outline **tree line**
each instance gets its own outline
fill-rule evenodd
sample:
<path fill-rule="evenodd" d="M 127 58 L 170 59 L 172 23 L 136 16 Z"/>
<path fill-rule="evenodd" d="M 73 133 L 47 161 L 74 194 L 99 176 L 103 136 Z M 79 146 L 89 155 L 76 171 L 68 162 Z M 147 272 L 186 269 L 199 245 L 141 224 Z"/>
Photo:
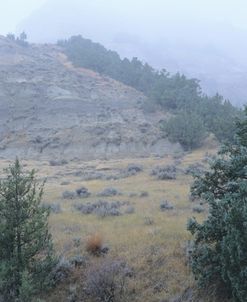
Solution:
<path fill-rule="evenodd" d="M 212 97 L 203 94 L 198 79 L 189 79 L 185 76 L 179 73 L 171 74 L 164 69 L 160 70 L 156 70 L 148 64 L 141 61 L 135 57 L 130 60 L 126 58 L 121 59 L 118 53 L 107 49 L 99 43 L 95 43 L 79 35 L 71 37 L 67 40 L 62 40 L 58 41 L 58 45 L 62 47 L 65 53 L 75 66 L 87 68 L 108 76 L 140 91 L 148 97 L 149 107 L 154 108 L 158 104 L 161 109 L 168 111 L 174 115 L 169 121 L 163 122 L 162 128 L 170 140 L 180 142 L 185 148 L 190 149 L 198 146 L 201 142 L 207 133 L 213 133 L 219 141 L 232 140 L 235 129 L 235 118 L 241 116 L 241 111 L 235 107 L 228 101 L 218 94 Z M 187 121 L 192 121 L 189 125 Z"/>

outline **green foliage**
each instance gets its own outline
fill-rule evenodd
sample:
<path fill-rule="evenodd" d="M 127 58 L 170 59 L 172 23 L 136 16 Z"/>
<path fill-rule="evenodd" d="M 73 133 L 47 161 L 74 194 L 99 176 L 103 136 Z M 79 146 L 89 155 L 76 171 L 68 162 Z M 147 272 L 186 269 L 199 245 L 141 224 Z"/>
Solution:
<path fill-rule="evenodd" d="M 158 73 L 151 67 L 147 64 L 143 64 L 140 60 L 134 57 L 131 61 L 125 58 L 122 61 L 120 57 L 115 51 L 108 50 L 98 43 L 94 43 L 88 39 L 84 39 L 80 36 L 74 36 L 67 40 L 58 41 L 58 44 L 64 48 L 66 53 L 72 62 L 77 66 L 91 69 L 98 72 L 109 76 L 115 79 L 133 87 L 145 93 L 150 90 L 153 82 Z"/>
<path fill-rule="evenodd" d="M 164 107 L 173 108 L 179 108 L 183 105 L 179 103 L 185 103 L 193 99 L 197 98 L 200 88 L 197 80 L 192 79 L 188 80 L 184 75 L 176 74 L 172 76 L 164 70 L 158 71 L 154 69 L 146 63 L 142 63 L 139 59 L 135 57 L 131 60 L 124 58 L 123 61 L 115 51 L 108 50 L 98 43 L 94 43 L 88 39 L 84 39 L 80 36 L 74 36 L 67 40 L 62 40 L 58 41 L 58 45 L 62 46 L 71 61 L 77 66 L 91 69 L 98 72 L 109 76 L 125 84 L 133 87 L 144 93 L 151 98 L 154 99 Z"/>
<path fill-rule="evenodd" d="M 182 111 L 190 112 L 200 117 L 200 119 L 208 132 L 213 132 L 219 141 L 226 140 L 232 140 L 235 129 L 234 118 L 239 115 L 239 111 L 228 102 L 223 100 L 222 96 L 209 97 L 202 95 L 199 81 L 195 79 L 189 79 L 179 73 L 171 75 L 164 69 L 160 71 L 156 70 L 146 63 L 143 63 L 135 57 L 131 60 L 126 58 L 122 59 L 116 52 L 108 50 L 98 43 L 93 43 L 90 39 L 85 39 L 80 36 L 74 36 L 69 39 L 58 41 L 58 45 L 62 46 L 66 54 L 75 66 L 88 68 L 108 76 L 125 84 L 131 86 L 145 94 L 149 99 L 150 104 L 154 107 L 158 104 L 161 108 L 172 112 L 176 114 Z M 188 145 L 200 145 L 200 139 L 197 143 Z M 152 111 L 149 106 L 149 111 Z"/>
<path fill-rule="evenodd" d="M 203 123 L 201 119 L 198 115 L 194 113 L 183 112 L 169 119 L 169 121 L 163 124 L 163 129 L 167 134 L 168 138 L 173 142 L 178 142 L 186 149 L 192 149 L 199 146 L 202 142 L 206 135 L 206 131 Z"/>
<path fill-rule="evenodd" d="M 30 301 L 32 293 L 36 293 L 46 288 L 49 282 L 49 278 L 56 261 L 53 255 L 52 242 L 48 229 L 48 220 L 49 212 L 41 205 L 41 201 L 43 193 L 43 184 L 40 185 L 36 180 L 34 171 L 28 172 L 24 172 L 18 160 L 6 170 L 6 177 L 0 183 L 0 281 L 0 294 L 6 302 L 19 301 Z"/>
<path fill-rule="evenodd" d="M 155 100 L 163 107 L 171 110 L 179 110 L 183 109 L 187 111 L 193 109 L 193 105 L 197 102 L 200 97 L 201 91 L 198 80 L 192 79 L 187 79 L 185 76 L 178 73 L 172 76 L 164 70 L 158 74 L 158 75 L 156 80 L 153 85 L 151 90 L 149 93 L 150 98 Z"/>
<path fill-rule="evenodd" d="M 21 282 L 19 298 L 20 301 L 31 302 L 32 300 L 33 294 L 34 296 L 34 291 L 32 283 L 31 277 L 27 271 L 24 271 L 21 275 Z"/>
<path fill-rule="evenodd" d="M 247 293 L 247 285 L 246 281 L 247 273 L 247 174 L 247 145 L 246 137 L 247 117 L 247 109 L 244 121 L 238 123 L 237 135 L 234 144 L 224 146 L 216 159 L 211 165 L 211 170 L 207 172 L 202 176 L 197 176 L 192 188 L 192 194 L 201 198 L 209 204 L 209 215 L 206 221 L 200 224 L 194 218 L 189 220 L 188 227 L 189 231 L 194 235 L 194 242 L 195 246 L 192 256 L 192 269 L 200 286 L 205 287 L 215 286 L 216 289 L 233 297 L 235 301 L 242 302 L 246 301 Z"/>
<path fill-rule="evenodd" d="M 216 137 L 219 141 L 232 141 L 236 130 L 236 118 L 241 116 L 241 111 L 231 105 L 230 101 L 224 101 L 223 97 L 217 94 L 215 96 L 210 98 L 205 96 L 196 104 L 194 108 L 198 113 L 203 120 L 204 124 L 208 131 L 214 133 Z"/>

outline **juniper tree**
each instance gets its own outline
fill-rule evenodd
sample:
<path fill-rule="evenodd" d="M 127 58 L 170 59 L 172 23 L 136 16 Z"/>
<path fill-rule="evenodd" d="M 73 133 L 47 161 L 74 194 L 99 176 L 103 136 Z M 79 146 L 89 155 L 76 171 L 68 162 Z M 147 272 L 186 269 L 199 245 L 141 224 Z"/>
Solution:
<path fill-rule="evenodd" d="M 15 163 L 5 170 L 6 175 L 0 182 L 0 296 L 6 301 L 31 301 L 32 295 L 46 288 L 49 282 L 49 277 L 56 260 L 53 254 L 52 241 L 48 228 L 48 219 L 49 213 L 47 209 L 41 205 L 44 183 L 39 183 L 35 176 L 35 171 L 25 172 L 17 159 Z"/>
<path fill-rule="evenodd" d="M 161 129 L 166 132 L 169 139 L 173 142 L 178 142 L 187 150 L 192 149 L 201 145 L 206 136 L 206 129 L 203 124 L 203 122 L 199 115 L 189 112 L 184 111 L 172 118 L 167 122 L 163 123 Z"/>
<path fill-rule="evenodd" d="M 211 169 L 201 176 L 197 176 L 192 188 L 192 194 L 198 196 L 209 204 L 209 214 L 207 219 L 202 223 L 198 223 L 195 218 L 189 220 L 188 228 L 194 236 L 194 250 L 192 254 L 192 269 L 200 286 L 210 288 L 214 287 L 218 292 L 225 293 L 236 301 L 245 302 L 247 295 L 247 194 L 247 109 L 245 109 L 245 119 L 237 124 L 236 140 L 231 144 L 223 146 L 217 157 L 211 164 Z"/>

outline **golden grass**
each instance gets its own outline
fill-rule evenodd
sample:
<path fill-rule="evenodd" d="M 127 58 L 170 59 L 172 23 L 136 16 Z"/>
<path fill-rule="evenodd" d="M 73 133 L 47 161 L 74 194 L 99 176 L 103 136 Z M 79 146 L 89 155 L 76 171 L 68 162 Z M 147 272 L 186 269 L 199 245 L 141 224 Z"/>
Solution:
<path fill-rule="evenodd" d="M 206 215 L 192 213 L 192 205 L 188 198 L 190 185 L 192 178 L 180 172 L 176 180 L 160 181 L 149 175 L 153 166 L 174 163 L 173 157 L 159 158 L 149 158 L 142 159 L 131 159 L 104 161 L 79 162 L 72 162 L 65 166 L 51 167 L 48 162 L 40 162 L 30 161 L 25 163 L 29 169 L 35 167 L 38 171 L 38 176 L 42 178 L 48 177 L 44 198 L 45 202 L 57 202 L 61 204 L 62 212 L 58 214 L 52 214 L 50 218 L 50 226 L 57 252 L 67 257 L 77 254 L 85 254 L 86 250 L 90 246 L 102 245 L 101 237 L 110 248 L 109 257 L 123 259 L 134 269 L 135 277 L 131 281 L 131 285 L 136 291 L 136 302 L 154 302 L 171 298 L 194 284 L 193 278 L 186 264 L 185 252 L 186 242 L 190 239 L 190 235 L 186 230 L 187 219 L 192 216 L 197 216 L 201 221 Z M 88 202 L 98 200 L 97 194 L 109 185 L 121 191 L 124 195 L 106 199 L 124 201 L 128 200 L 135 209 L 135 213 L 114 217 L 108 217 L 101 219 L 94 215 L 83 215 L 73 210 L 72 206 L 74 202 Z M 143 165 L 144 171 L 134 176 L 117 180 L 101 180 L 81 181 L 78 177 L 67 174 L 82 169 L 88 166 L 94 166 L 97 170 L 108 169 L 117 169 L 124 168 L 132 162 Z M 89 198 L 78 200 L 62 200 L 62 192 L 66 190 L 74 190 L 81 186 L 87 187 L 92 194 Z M 184 168 L 194 162 L 201 161 L 207 150 L 214 154 L 215 150 L 200 149 L 194 152 L 185 155 L 179 167 Z M 174 206 L 174 211 L 160 212 L 159 205 L 161 200 L 169 200 Z M 65 301 L 65 298 L 60 296 L 58 288 L 46 301 Z M 138 193 L 142 191 L 149 191 L 149 196 L 142 198 L 138 195 L 130 198 L 127 193 Z M 81 238 L 82 244 L 78 247 L 74 247 L 73 238 Z M 145 225 L 145 217 L 151 217 L 155 223 L 149 225 Z M 1 167 L 6 167 L 9 161 L 0 161 Z M 70 184 L 62 186 L 61 181 L 69 180 Z M 90 237 L 94 234 L 101 234 Z"/>

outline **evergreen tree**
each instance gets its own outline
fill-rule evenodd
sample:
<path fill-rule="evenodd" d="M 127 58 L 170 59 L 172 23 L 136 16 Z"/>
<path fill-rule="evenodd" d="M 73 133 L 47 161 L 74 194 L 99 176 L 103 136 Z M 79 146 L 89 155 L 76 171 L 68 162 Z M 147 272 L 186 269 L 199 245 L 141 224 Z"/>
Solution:
<path fill-rule="evenodd" d="M 0 296 L 6 301 L 21 301 L 26 302 L 31 301 L 33 295 L 47 287 L 49 283 L 49 279 L 51 271 L 56 262 L 53 252 L 51 236 L 48 230 L 48 220 L 49 212 L 41 204 L 44 184 L 39 184 L 36 179 L 34 169 L 30 172 L 24 172 L 17 158 L 15 163 L 5 170 L 6 176 L 0 183 Z"/>
<path fill-rule="evenodd" d="M 15 41 L 16 39 L 14 34 L 13 33 L 9 33 L 6 35 L 6 39 L 7 38 L 10 40 Z"/>
<path fill-rule="evenodd" d="M 146 63 L 144 63 L 135 57 L 131 60 L 124 58 L 123 59 L 114 51 L 108 50 L 99 43 L 95 43 L 88 39 L 85 39 L 81 36 L 73 36 L 67 40 L 62 40 L 58 41 L 58 45 L 62 47 L 65 53 L 75 66 L 88 68 L 119 81 L 140 91 L 147 96 L 149 104 L 150 111 L 157 108 L 177 114 L 183 111 L 191 113 L 195 116 L 199 117 L 200 121 L 196 122 L 200 127 L 201 123 L 208 133 L 213 132 L 219 141 L 227 140 L 232 140 L 235 129 L 234 124 L 235 117 L 240 115 L 240 111 L 220 96 L 208 97 L 203 94 L 198 79 L 188 79 L 185 75 L 177 73 L 172 75 L 164 69 L 160 70 L 156 70 Z M 192 143 L 193 147 L 201 144 L 199 140 L 196 144 Z"/>
<path fill-rule="evenodd" d="M 19 39 L 22 41 L 26 41 L 27 40 L 27 36 L 25 32 L 24 31 L 20 34 Z"/>
<path fill-rule="evenodd" d="M 235 141 L 232 145 L 223 146 L 217 157 L 211 165 L 211 169 L 202 176 L 197 176 L 192 188 L 192 194 L 201 198 L 209 204 L 209 214 L 207 220 L 202 223 L 198 223 L 195 218 L 189 220 L 188 227 L 189 231 L 194 235 L 194 250 L 192 254 L 192 269 L 200 286 L 210 288 L 210 286 L 214 286 L 216 290 L 222 293 L 226 293 L 236 301 L 241 302 L 245 302 L 247 295 L 247 192 L 247 138 L 246 134 L 247 124 L 247 108 L 245 111 L 245 119 L 237 124 L 237 133 Z"/>
<path fill-rule="evenodd" d="M 28 47 L 29 43 L 27 41 L 27 36 L 25 32 L 23 31 L 15 40 L 17 44 L 23 47 Z"/>
<path fill-rule="evenodd" d="M 206 130 L 200 118 L 197 114 L 188 112 L 183 112 L 173 117 L 172 117 L 166 122 L 162 126 L 162 128 L 166 133 L 170 141 L 175 142 L 179 142 L 186 150 L 195 148 L 200 146 L 206 136 Z"/>

